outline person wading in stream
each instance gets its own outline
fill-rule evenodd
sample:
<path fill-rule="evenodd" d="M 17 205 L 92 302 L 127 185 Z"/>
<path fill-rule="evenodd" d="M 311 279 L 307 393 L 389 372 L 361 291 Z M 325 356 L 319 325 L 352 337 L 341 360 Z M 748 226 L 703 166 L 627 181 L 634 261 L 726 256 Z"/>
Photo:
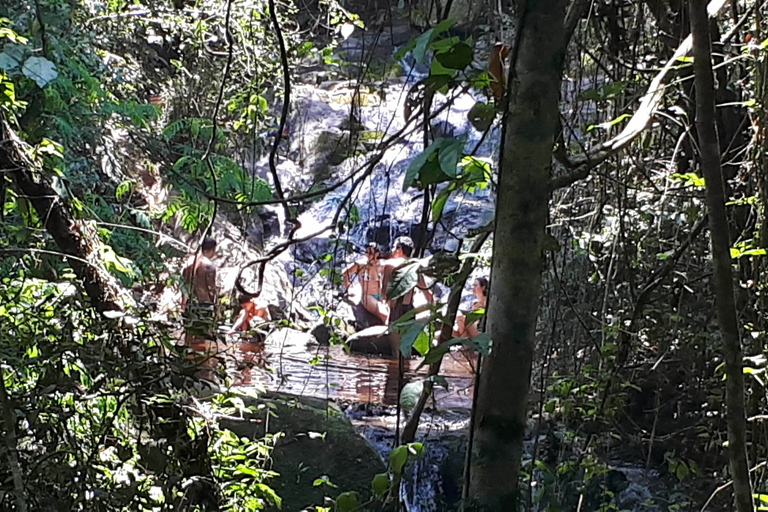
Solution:
<path fill-rule="evenodd" d="M 218 295 L 216 285 L 216 267 L 211 260 L 215 254 L 217 243 L 215 239 L 206 236 L 202 243 L 201 252 L 194 257 L 182 271 L 183 284 L 182 291 L 182 307 L 184 316 L 185 342 L 189 347 L 192 343 L 202 341 L 215 341 L 216 330 L 217 326 L 216 301 Z"/>
<path fill-rule="evenodd" d="M 229 333 L 230 334 L 240 331 L 248 331 L 256 327 L 260 324 L 272 321 L 271 317 L 267 304 L 262 302 L 259 298 L 244 294 L 241 294 L 238 298 L 241 310 Z"/>
<path fill-rule="evenodd" d="M 382 267 L 379 259 L 380 253 L 379 249 L 375 243 L 369 243 L 366 247 L 366 259 L 357 261 L 348 267 L 343 274 L 343 278 L 344 286 L 348 294 L 351 281 L 351 276 L 357 276 L 361 282 L 362 292 L 362 298 L 360 302 L 363 307 L 380 321 L 382 325 L 386 325 L 389 318 L 389 308 L 387 304 L 383 299 L 382 290 Z"/>
<path fill-rule="evenodd" d="M 412 239 L 406 236 L 402 236 L 395 239 L 391 257 L 383 262 L 383 270 L 382 289 L 386 292 L 393 272 L 407 263 L 413 252 L 414 245 Z M 391 325 L 404 315 L 414 309 L 414 297 L 416 289 L 410 291 L 400 298 L 392 300 L 387 297 L 390 311 L 389 321 L 389 325 Z M 429 289 L 423 275 L 419 274 L 417 286 L 418 290 L 423 294 L 428 303 L 432 303 L 434 299 L 432 293 Z M 397 356 L 399 349 L 399 336 L 394 330 L 390 335 L 393 356 Z"/>
<path fill-rule="evenodd" d="M 254 358 L 261 367 L 265 362 L 264 351 L 266 334 L 264 330 L 258 329 L 272 320 L 267 303 L 261 299 L 247 294 L 241 294 L 238 298 L 241 309 L 228 335 L 241 334 L 238 345 L 241 354 L 238 366 L 240 373 L 238 384 L 248 384 L 251 380 L 251 370 L 254 365 Z"/>

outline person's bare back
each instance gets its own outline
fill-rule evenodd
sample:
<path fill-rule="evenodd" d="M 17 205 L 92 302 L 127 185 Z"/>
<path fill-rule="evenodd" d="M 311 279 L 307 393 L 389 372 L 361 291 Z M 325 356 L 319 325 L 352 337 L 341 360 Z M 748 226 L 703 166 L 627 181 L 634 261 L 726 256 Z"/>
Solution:
<path fill-rule="evenodd" d="M 203 249 L 200 253 L 196 254 L 182 271 L 182 277 L 184 285 L 184 291 L 182 299 L 182 307 L 186 310 L 189 298 L 198 303 L 208 303 L 210 304 L 215 303 L 218 295 L 216 285 L 216 267 L 211 260 L 215 253 L 216 243 L 213 239 L 204 241 L 204 245 Z"/>

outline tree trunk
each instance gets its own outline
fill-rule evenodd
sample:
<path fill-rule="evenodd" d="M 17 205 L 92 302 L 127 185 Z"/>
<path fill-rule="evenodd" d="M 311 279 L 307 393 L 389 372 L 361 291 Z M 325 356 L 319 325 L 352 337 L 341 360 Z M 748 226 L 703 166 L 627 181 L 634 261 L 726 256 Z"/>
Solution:
<path fill-rule="evenodd" d="M 92 304 L 99 312 L 122 309 L 122 291 L 116 280 L 103 268 L 98 251 L 98 235 L 92 226 L 73 217 L 66 202 L 49 184 L 40 169 L 23 154 L 22 143 L 7 123 L 0 119 L 0 169 L 10 170 L 10 175 L 19 191 L 34 207 L 41 222 L 63 253 L 69 256 L 68 262 L 80 280 Z"/>
<path fill-rule="evenodd" d="M 509 98 L 504 124 L 503 149 L 501 157 L 487 328 L 493 343 L 492 353 L 482 360 L 469 482 L 469 508 L 475 510 L 515 510 L 519 471 L 525 430 L 528 396 L 535 341 L 535 331 L 539 305 L 544 243 L 548 213 L 550 168 L 559 115 L 558 103 L 566 42 L 564 26 L 565 0 L 528 0 L 520 7 L 518 28 L 519 36 L 510 71 Z"/>
<path fill-rule="evenodd" d="M 726 397 L 729 456 L 737 512 L 753 512 L 753 506 L 746 450 L 746 426 L 742 356 L 738 320 L 735 307 L 731 263 L 729 230 L 726 215 L 724 189 L 717 132 L 715 122 L 715 98 L 706 0 L 691 0 L 691 25 L 693 37 L 696 113 L 695 123 L 698 137 L 701 168 L 706 184 L 706 194 L 708 206 L 717 314 L 722 337 L 726 376 Z"/>

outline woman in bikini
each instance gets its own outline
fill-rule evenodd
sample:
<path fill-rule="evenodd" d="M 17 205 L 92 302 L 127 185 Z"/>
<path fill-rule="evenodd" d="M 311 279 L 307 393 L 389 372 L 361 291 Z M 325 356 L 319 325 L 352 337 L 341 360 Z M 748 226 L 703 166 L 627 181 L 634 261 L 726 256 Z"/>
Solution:
<path fill-rule="evenodd" d="M 453 337 L 460 337 L 473 338 L 479 334 L 479 319 L 467 324 L 467 317 L 464 313 L 456 316 L 456 322 L 453 333 Z M 487 306 L 487 298 L 488 280 L 484 277 L 478 277 L 473 284 L 473 291 L 477 299 L 472 303 L 471 310 L 475 311 L 479 309 L 485 309 Z"/>

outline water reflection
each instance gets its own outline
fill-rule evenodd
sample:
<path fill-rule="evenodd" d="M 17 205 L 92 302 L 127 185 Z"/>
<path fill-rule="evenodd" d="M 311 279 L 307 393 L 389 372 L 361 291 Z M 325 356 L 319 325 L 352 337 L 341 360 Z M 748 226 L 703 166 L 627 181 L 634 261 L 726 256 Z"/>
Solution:
<path fill-rule="evenodd" d="M 213 362 L 223 360 L 227 370 L 234 373 L 236 385 L 262 385 L 271 390 L 321 398 L 396 405 L 398 393 L 398 360 L 362 354 L 347 354 L 341 346 L 323 347 L 308 343 L 308 335 L 287 328 L 268 335 L 266 342 L 260 343 L 246 338 L 214 343 L 193 343 L 191 348 L 204 358 L 203 368 L 208 370 Z M 435 399 L 438 407 L 446 409 L 470 409 L 473 391 L 475 356 L 469 353 L 453 352 L 444 358 L 440 374 L 448 381 L 448 390 L 435 386 Z M 403 383 L 426 377 L 427 367 L 418 368 L 422 358 L 411 358 L 403 362 Z"/>

